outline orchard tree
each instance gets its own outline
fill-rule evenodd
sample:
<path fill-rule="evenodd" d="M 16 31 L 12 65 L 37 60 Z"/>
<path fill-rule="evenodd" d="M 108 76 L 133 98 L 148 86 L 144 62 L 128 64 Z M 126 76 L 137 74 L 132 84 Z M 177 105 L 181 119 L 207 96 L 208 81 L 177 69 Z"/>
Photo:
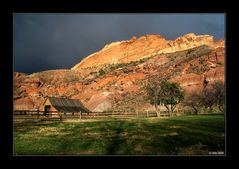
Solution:
<path fill-rule="evenodd" d="M 157 116 L 160 117 L 160 105 L 164 105 L 167 109 L 170 115 L 171 116 L 172 116 L 176 107 L 176 105 L 180 103 L 184 98 L 184 94 L 179 85 L 180 84 L 172 83 L 171 83 L 165 80 L 160 81 L 160 80 L 156 78 L 157 79 L 151 79 L 147 85 L 146 88 L 146 93 L 147 91 L 148 98 L 151 104 L 154 105 L 157 113 Z"/>
<path fill-rule="evenodd" d="M 167 81 L 162 81 L 160 85 L 161 87 L 160 98 L 161 102 L 167 109 L 170 115 L 171 116 L 172 116 L 176 107 L 176 105 L 180 103 L 184 98 L 184 94 L 179 84 L 175 83 L 171 83 Z"/>
<path fill-rule="evenodd" d="M 199 108 L 204 107 L 205 109 L 209 109 L 209 111 L 210 113 L 213 109 L 213 107 L 218 107 L 218 109 L 222 112 L 224 112 L 225 98 L 225 87 L 223 83 L 224 82 L 215 82 L 207 86 L 200 92 L 195 91 L 189 94 L 184 104 L 193 108 L 195 114 L 197 114 L 199 109 Z"/>
<path fill-rule="evenodd" d="M 202 107 L 201 94 L 202 93 L 196 92 L 192 92 L 188 94 L 184 102 L 185 107 L 186 106 L 189 106 L 193 109 L 194 113 L 194 114 L 198 114 L 200 107 Z"/>
<path fill-rule="evenodd" d="M 224 112 L 225 96 L 225 87 L 223 82 L 220 82 L 218 81 L 213 83 L 209 86 L 208 86 L 203 90 L 201 98 L 202 104 L 205 108 L 209 108 L 209 111 L 212 111 L 212 108 L 216 106 L 217 106 L 220 111 L 223 112 Z"/>
<path fill-rule="evenodd" d="M 147 93 L 147 97 L 150 102 L 150 104 L 154 105 L 157 115 L 157 117 L 160 117 L 160 107 L 161 103 L 160 96 L 160 81 L 157 79 L 151 79 L 148 84 L 147 84 L 145 88 Z"/>
<path fill-rule="evenodd" d="M 225 86 L 223 82 L 217 82 L 212 85 L 212 86 L 214 94 L 215 101 L 215 105 L 217 105 L 219 110 L 222 112 L 224 112 L 225 102 Z"/>

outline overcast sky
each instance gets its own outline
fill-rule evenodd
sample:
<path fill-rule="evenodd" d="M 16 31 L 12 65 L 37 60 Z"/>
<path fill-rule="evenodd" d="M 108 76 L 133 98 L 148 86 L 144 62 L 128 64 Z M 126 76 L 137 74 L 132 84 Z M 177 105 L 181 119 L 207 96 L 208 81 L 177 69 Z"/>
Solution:
<path fill-rule="evenodd" d="M 159 34 L 170 40 L 174 39 L 185 34 L 192 32 L 196 34 L 206 34 L 213 35 L 216 40 L 224 38 L 224 24 L 225 18 L 224 14 L 14 14 L 14 71 L 23 72 L 28 74 L 40 71 L 54 69 L 69 69 L 79 62 L 84 57 L 103 48 L 105 45 L 114 41 L 127 40 L 134 36 L 138 37 L 147 34 Z"/>

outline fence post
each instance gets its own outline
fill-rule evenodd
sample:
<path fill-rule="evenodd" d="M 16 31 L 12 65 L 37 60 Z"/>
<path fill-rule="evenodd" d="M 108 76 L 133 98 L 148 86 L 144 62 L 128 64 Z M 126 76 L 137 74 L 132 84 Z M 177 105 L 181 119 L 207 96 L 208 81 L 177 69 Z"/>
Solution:
<path fill-rule="evenodd" d="M 147 111 L 147 117 L 149 117 L 148 110 Z"/>
<path fill-rule="evenodd" d="M 37 119 L 39 119 L 39 110 L 37 110 Z"/>
<path fill-rule="evenodd" d="M 82 117 L 82 112 L 80 110 L 80 120 Z"/>
<path fill-rule="evenodd" d="M 60 121 L 62 121 L 62 114 L 60 112 Z"/>

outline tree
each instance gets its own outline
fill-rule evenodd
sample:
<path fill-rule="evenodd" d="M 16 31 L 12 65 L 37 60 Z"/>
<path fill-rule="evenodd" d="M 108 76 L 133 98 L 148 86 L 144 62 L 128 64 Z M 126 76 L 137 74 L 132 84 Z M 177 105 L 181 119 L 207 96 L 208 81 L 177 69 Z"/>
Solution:
<path fill-rule="evenodd" d="M 200 101 L 201 101 L 203 107 L 208 108 L 209 108 L 209 111 L 212 111 L 212 108 L 214 104 L 215 100 L 214 91 L 213 93 L 212 87 L 211 89 L 208 85 L 205 89 L 204 87 L 202 94 L 201 92 L 201 97 Z"/>
<path fill-rule="evenodd" d="M 219 109 L 219 110 L 223 112 L 224 108 L 225 95 L 225 91 L 224 84 L 221 82 L 217 81 L 205 87 L 202 93 L 201 98 L 202 106 L 206 108 L 209 108 L 209 111 L 212 111 L 213 107 L 217 106 Z"/>
<path fill-rule="evenodd" d="M 147 93 L 148 99 L 150 102 L 150 104 L 154 105 L 157 115 L 157 117 L 160 117 L 160 102 L 161 104 L 160 99 L 160 81 L 156 80 L 153 80 L 149 81 L 149 82 L 146 87 L 146 91 Z"/>
<path fill-rule="evenodd" d="M 225 97 L 225 87 L 223 83 L 221 82 L 214 82 L 214 83 L 207 85 L 200 93 L 196 91 L 189 94 L 186 99 L 185 104 L 192 107 L 193 108 L 195 113 L 197 114 L 200 107 L 204 107 L 205 109 L 209 109 L 209 112 L 211 112 L 213 108 L 213 107 L 217 106 L 220 111 L 222 112 L 224 111 Z"/>
<path fill-rule="evenodd" d="M 184 105 L 189 106 L 194 110 L 194 114 L 198 114 L 199 109 L 202 105 L 201 98 L 201 93 L 197 92 L 192 92 L 188 94 L 185 100 Z"/>
<path fill-rule="evenodd" d="M 221 82 L 217 82 L 212 85 L 214 94 L 215 96 L 215 103 L 218 107 L 218 109 L 222 112 L 224 112 L 225 100 L 225 85 Z"/>
<path fill-rule="evenodd" d="M 171 116 L 172 116 L 176 107 L 176 105 L 180 103 L 184 98 L 184 94 L 179 84 L 175 83 L 171 83 L 167 81 L 162 81 L 160 84 L 161 88 L 160 97 L 161 102 L 167 109 L 170 115 Z"/>
<path fill-rule="evenodd" d="M 172 116 L 176 107 L 176 105 L 180 103 L 184 98 L 184 94 L 181 89 L 179 85 L 180 84 L 172 83 L 171 83 L 165 80 L 160 81 L 160 80 L 156 78 L 157 79 L 151 79 L 147 85 L 146 87 L 146 91 L 151 104 L 154 105 L 157 113 L 158 118 L 160 115 L 160 105 L 163 104 L 167 109 L 170 115 L 171 116 Z"/>

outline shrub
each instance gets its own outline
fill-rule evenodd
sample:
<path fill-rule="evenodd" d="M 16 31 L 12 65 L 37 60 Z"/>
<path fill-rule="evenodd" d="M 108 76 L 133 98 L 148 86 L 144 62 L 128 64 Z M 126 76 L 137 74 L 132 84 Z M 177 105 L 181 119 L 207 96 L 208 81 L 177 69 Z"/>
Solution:
<path fill-rule="evenodd" d="M 186 56 L 190 56 L 190 55 L 193 51 L 193 49 L 188 49 Z"/>
<path fill-rule="evenodd" d="M 76 82 L 81 80 L 81 77 L 80 76 L 73 73 L 71 74 L 66 74 L 63 79 L 63 80 L 65 83 Z"/>
<path fill-rule="evenodd" d="M 43 82 L 43 83 L 50 84 L 51 84 L 53 79 L 53 75 L 46 73 L 39 73 L 38 77 L 39 75 L 39 80 Z"/>
<path fill-rule="evenodd" d="M 79 91 L 75 88 L 73 88 L 69 90 L 65 95 L 69 98 L 79 93 Z"/>
<path fill-rule="evenodd" d="M 101 76 L 107 73 L 102 69 L 99 71 L 99 76 Z"/>

